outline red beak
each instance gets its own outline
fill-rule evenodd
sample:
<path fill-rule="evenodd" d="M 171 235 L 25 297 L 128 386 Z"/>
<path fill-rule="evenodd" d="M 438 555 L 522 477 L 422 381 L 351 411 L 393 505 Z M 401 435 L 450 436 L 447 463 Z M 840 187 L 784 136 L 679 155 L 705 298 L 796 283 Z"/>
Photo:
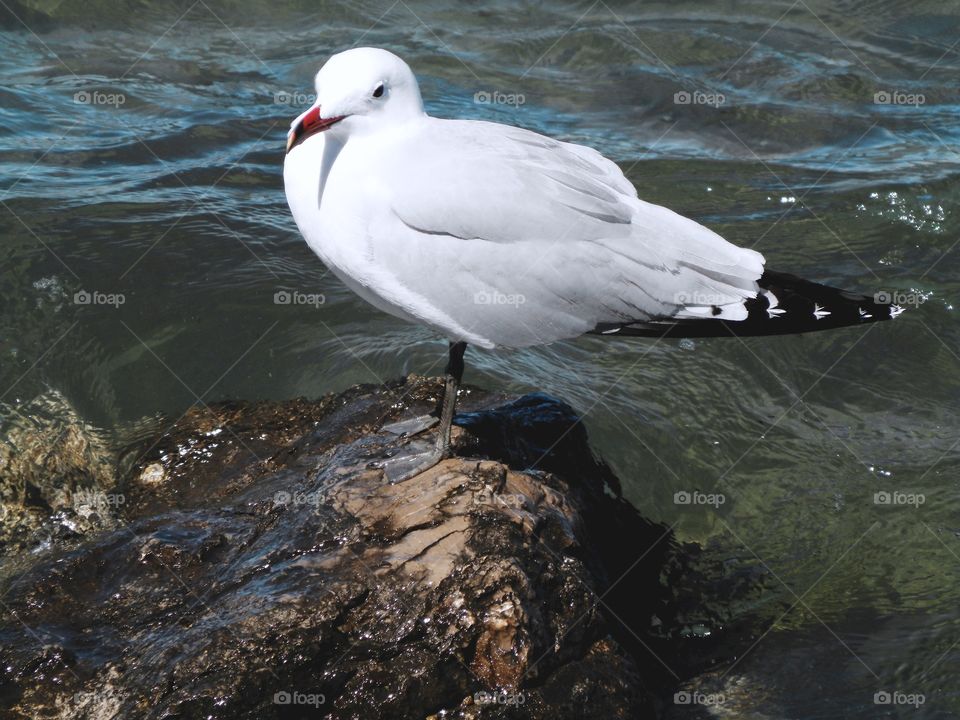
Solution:
<path fill-rule="evenodd" d="M 344 118 L 346 116 L 337 116 L 329 118 L 322 118 L 320 114 L 320 110 L 319 106 L 315 106 L 305 113 L 300 120 L 291 130 L 288 135 L 286 152 L 288 153 L 292 148 L 301 143 L 310 136 L 324 131 Z"/>

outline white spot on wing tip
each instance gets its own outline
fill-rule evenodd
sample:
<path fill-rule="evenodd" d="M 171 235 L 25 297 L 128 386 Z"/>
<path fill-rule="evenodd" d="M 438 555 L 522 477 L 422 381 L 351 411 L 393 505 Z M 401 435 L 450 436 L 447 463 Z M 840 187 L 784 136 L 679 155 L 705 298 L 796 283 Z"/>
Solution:
<path fill-rule="evenodd" d="M 762 294 L 768 301 L 768 307 L 766 311 L 769 319 L 773 319 L 787 312 L 783 309 L 778 307 L 779 301 L 775 294 L 771 291 L 767 290 L 763 290 Z"/>
<path fill-rule="evenodd" d="M 817 321 L 824 317 L 829 316 L 831 313 L 823 308 L 818 304 L 815 304 L 813 315 Z"/>

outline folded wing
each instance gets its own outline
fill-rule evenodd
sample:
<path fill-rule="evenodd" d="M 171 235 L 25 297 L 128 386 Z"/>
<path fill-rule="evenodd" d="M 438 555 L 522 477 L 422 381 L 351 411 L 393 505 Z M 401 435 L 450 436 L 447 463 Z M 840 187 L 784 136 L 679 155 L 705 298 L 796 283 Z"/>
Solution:
<path fill-rule="evenodd" d="M 475 121 L 433 120 L 425 125 L 422 138 L 400 144 L 401 154 L 386 161 L 389 213 L 375 232 L 392 238 L 390 243 L 375 243 L 376 251 L 395 268 L 398 280 L 427 301 L 452 310 L 460 325 L 495 344 L 517 346 L 550 341 L 587 332 L 601 324 L 674 318 L 718 317 L 735 322 L 748 317 L 743 301 L 756 296 L 764 258 L 758 253 L 732 245 L 712 231 L 665 208 L 642 201 L 618 167 L 592 149 L 561 142 L 522 129 Z M 412 252 L 419 260 L 405 273 L 405 260 Z"/>

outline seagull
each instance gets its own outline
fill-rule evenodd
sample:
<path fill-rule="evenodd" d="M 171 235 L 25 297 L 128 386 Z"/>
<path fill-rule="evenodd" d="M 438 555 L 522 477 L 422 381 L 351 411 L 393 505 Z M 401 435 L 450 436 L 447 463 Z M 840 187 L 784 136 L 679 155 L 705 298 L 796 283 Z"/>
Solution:
<path fill-rule="evenodd" d="M 331 56 L 315 76 L 316 102 L 292 122 L 287 138 L 284 172 L 285 193 L 296 224 L 310 248 L 347 287 L 380 310 L 404 320 L 426 326 L 450 341 L 437 438 L 432 450 L 406 476 L 428 469 L 450 454 L 450 431 L 468 343 L 482 348 L 523 348 L 590 334 L 662 338 L 760 336 L 813 331 L 886 320 L 899 314 L 880 293 L 872 298 L 766 269 L 762 253 L 732 244 L 713 231 L 666 208 L 643 201 L 617 165 L 596 150 L 504 124 L 468 119 L 438 119 L 425 113 L 416 75 L 401 58 L 381 48 L 355 48 Z"/>

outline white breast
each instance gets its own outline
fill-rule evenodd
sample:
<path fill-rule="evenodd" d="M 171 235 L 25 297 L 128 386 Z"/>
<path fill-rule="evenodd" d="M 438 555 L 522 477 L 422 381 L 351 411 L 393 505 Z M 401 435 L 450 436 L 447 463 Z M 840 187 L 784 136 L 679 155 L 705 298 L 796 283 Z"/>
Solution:
<path fill-rule="evenodd" d="M 402 286 L 383 263 L 378 264 L 370 225 L 376 224 L 378 209 L 376 198 L 385 189 L 373 187 L 373 175 L 364 172 L 365 163 L 361 157 L 351 157 L 351 149 L 343 148 L 334 157 L 322 133 L 311 137 L 288 153 L 284 163 L 284 181 L 287 200 L 297 226 L 308 245 L 334 274 L 353 292 L 382 311 L 409 322 L 425 324 L 452 339 L 463 339 L 482 345 L 489 345 L 483 338 L 460 332 L 455 322 L 435 308 L 426 307 L 422 300 Z"/>

